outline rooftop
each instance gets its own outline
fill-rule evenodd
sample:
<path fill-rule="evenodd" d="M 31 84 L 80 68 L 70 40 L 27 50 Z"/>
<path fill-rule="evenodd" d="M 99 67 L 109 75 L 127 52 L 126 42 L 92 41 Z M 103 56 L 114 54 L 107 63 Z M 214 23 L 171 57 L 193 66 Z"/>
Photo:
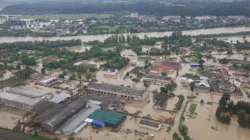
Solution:
<path fill-rule="evenodd" d="M 169 81 L 173 79 L 171 77 L 161 76 L 150 75 L 146 75 L 143 77 L 150 79 L 162 80 L 166 80 Z"/>
<path fill-rule="evenodd" d="M 128 94 L 141 96 L 146 91 L 142 90 L 139 90 L 127 87 L 114 85 L 109 84 L 95 83 L 90 83 L 88 86 L 88 88 L 94 88 L 98 89 L 111 91 L 123 93 Z"/>
<path fill-rule="evenodd" d="M 155 122 L 146 120 L 144 119 L 143 119 L 138 123 L 140 124 L 149 126 L 157 128 L 159 127 L 160 123 Z"/>

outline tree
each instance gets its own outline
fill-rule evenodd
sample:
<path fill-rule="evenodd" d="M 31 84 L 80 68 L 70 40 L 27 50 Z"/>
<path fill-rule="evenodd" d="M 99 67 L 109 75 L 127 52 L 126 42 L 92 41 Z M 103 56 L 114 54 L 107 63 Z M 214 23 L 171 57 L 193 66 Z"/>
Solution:
<path fill-rule="evenodd" d="M 70 140 L 74 140 L 76 139 L 72 136 L 71 136 L 67 139 Z"/>
<path fill-rule="evenodd" d="M 203 98 L 201 101 L 200 99 L 200 103 L 203 104 L 204 102 Z"/>
<path fill-rule="evenodd" d="M 180 138 L 179 135 L 175 132 L 173 135 L 172 140 L 181 140 L 181 136 Z"/>
<path fill-rule="evenodd" d="M 238 116 L 238 120 L 239 126 L 243 127 L 244 128 L 245 128 L 247 124 L 246 125 L 247 120 L 245 111 L 241 109 L 239 112 Z"/>
<path fill-rule="evenodd" d="M 167 72 L 162 72 L 161 75 L 163 76 L 167 76 Z"/>
<path fill-rule="evenodd" d="M 46 70 L 43 66 L 41 69 L 41 74 L 44 75 L 46 74 Z"/>
<path fill-rule="evenodd" d="M 196 87 L 195 82 L 191 82 L 190 84 L 190 88 L 191 92 L 193 92 L 195 88 Z"/>

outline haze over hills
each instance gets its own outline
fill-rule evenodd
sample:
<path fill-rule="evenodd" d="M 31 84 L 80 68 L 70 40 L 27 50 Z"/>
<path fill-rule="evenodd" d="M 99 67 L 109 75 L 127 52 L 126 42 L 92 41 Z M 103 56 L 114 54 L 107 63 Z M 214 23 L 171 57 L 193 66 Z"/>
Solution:
<path fill-rule="evenodd" d="M 179 2 L 163 4 L 158 2 L 144 2 L 122 3 L 85 3 L 85 1 L 80 0 L 75 0 L 74 2 L 70 1 L 60 2 L 64 0 L 54 0 L 56 1 L 36 2 L 28 3 L 12 5 L 5 7 L 1 12 L 5 14 L 68 14 L 91 13 L 112 13 L 128 11 L 129 12 L 136 12 L 144 14 L 163 15 L 175 15 L 188 16 L 211 15 L 221 16 L 234 15 L 243 15 L 250 16 L 250 5 L 247 1 L 231 2 L 222 3 L 220 2 Z M 91 2 L 97 1 L 101 1 L 99 0 L 95 0 Z"/>

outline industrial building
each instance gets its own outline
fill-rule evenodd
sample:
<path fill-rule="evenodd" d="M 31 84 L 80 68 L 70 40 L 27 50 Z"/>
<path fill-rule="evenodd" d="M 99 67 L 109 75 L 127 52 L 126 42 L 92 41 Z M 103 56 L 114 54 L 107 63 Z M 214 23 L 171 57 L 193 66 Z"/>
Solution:
<path fill-rule="evenodd" d="M 13 107 L 25 110 L 30 111 L 35 108 L 41 104 L 45 101 L 49 101 L 57 103 L 59 103 L 71 95 L 67 94 L 67 91 L 58 90 L 49 88 L 42 88 L 35 86 L 19 86 L 17 87 L 8 87 L 1 90 L 0 91 L 0 103 Z"/>
<path fill-rule="evenodd" d="M 86 107 L 87 101 L 85 99 L 79 98 L 79 99 L 69 104 L 67 107 L 59 109 L 60 110 L 54 110 L 54 112 L 49 119 L 42 122 L 41 126 L 43 130 L 53 133 L 67 121 L 76 114 L 82 109 Z"/>
<path fill-rule="evenodd" d="M 88 123 L 85 122 L 86 118 L 96 110 L 100 109 L 100 103 L 95 101 L 95 102 L 90 100 L 88 101 L 83 98 L 80 98 L 65 106 L 58 104 L 56 104 L 51 102 L 47 102 L 43 104 L 37 109 L 38 115 L 30 121 L 38 126 L 39 126 L 45 131 L 50 133 L 61 134 L 70 135 L 74 133 L 78 133 L 81 129 L 87 125 Z"/>
<path fill-rule="evenodd" d="M 89 115 L 88 118 L 94 120 L 100 121 L 104 123 L 105 125 L 105 126 L 109 127 L 116 128 L 126 119 L 126 115 L 121 113 L 118 113 L 110 111 L 100 110 L 96 110 L 96 111 Z M 91 121 L 92 125 L 98 125 L 96 124 L 92 122 Z"/>
<path fill-rule="evenodd" d="M 112 96 L 116 96 L 124 98 L 128 98 L 133 100 L 137 100 L 141 101 L 145 99 L 147 96 L 148 95 L 146 91 L 144 90 L 139 90 L 127 87 L 114 85 L 109 84 L 95 83 L 90 83 L 88 86 L 88 90 L 90 93 L 92 92 L 106 94 Z"/>

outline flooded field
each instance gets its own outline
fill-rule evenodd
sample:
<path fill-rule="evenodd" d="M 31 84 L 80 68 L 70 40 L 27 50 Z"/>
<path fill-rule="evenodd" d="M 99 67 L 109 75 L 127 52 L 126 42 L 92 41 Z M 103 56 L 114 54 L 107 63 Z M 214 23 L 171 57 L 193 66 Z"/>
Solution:
<path fill-rule="evenodd" d="M 67 49 L 69 51 L 82 53 L 80 52 L 86 52 L 86 50 L 90 50 L 91 48 L 91 46 L 86 46 L 82 45 L 84 46 L 79 46 L 65 47 L 61 48 L 63 49 Z"/>
<path fill-rule="evenodd" d="M 6 109 L 2 108 L 0 110 L 0 126 L 4 128 L 13 129 L 16 125 L 19 119 L 23 118 L 22 117 L 18 115 L 14 115 L 13 112 L 6 112 Z"/>
<path fill-rule="evenodd" d="M 96 130 L 90 126 L 89 126 L 85 129 L 79 134 L 75 137 L 86 138 L 88 138 L 94 140 L 139 140 L 140 138 L 144 140 L 149 138 L 149 136 L 147 135 L 141 135 L 135 134 L 134 130 L 137 130 L 142 132 L 146 132 L 150 135 L 154 134 L 154 140 L 159 140 L 170 139 L 172 138 L 172 134 L 166 132 L 166 126 L 164 126 L 164 128 L 159 131 L 157 131 L 145 128 L 139 126 L 139 123 L 141 119 L 130 119 L 130 117 L 127 117 L 127 118 L 124 122 L 120 127 L 121 129 L 117 132 L 110 132 L 110 129 L 103 129 L 97 132 L 97 130 Z"/>
<path fill-rule="evenodd" d="M 218 106 L 218 104 L 215 104 L 211 105 L 205 104 L 201 105 L 201 104 L 196 102 L 197 105 L 196 110 L 197 115 L 195 119 L 186 119 L 185 124 L 188 126 L 189 130 L 189 134 L 193 140 L 209 140 L 213 139 L 218 140 L 216 139 L 227 140 L 249 140 L 250 138 L 250 130 L 248 129 L 241 128 L 238 126 L 237 117 L 233 118 L 230 125 L 220 124 L 222 123 L 218 122 L 215 116 L 215 113 Z M 187 109 L 186 113 L 188 111 L 188 107 Z"/>
<path fill-rule="evenodd" d="M 178 97 L 173 97 L 169 99 L 168 99 L 167 103 L 167 107 L 164 109 L 169 110 L 174 110 L 175 106 L 175 104 L 179 101 Z"/>
<path fill-rule="evenodd" d="M 153 106 L 154 102 L 153 104 L 153 97 L 152 93 L 150 93 L 149 98 L 143 102 L 134 101 L 128 104 L 127 103 L 124 109 L 130 113 L 133 113 L 131 114 L 138 112 L 136 111 L 141 111 L 141 113 L 139 115 L 140 117 L 147 116 L 151 117 L 152 119 L 157 120 L 161 117 L 165 117 L 166 119 L 169 118 L 174 118 L 175 116 L 175 114 L 170 114 L 170 113 L 166 111 L 162 111 L 154 109 Z M 151 102 L 148 102 L 149 101 Z"/>

